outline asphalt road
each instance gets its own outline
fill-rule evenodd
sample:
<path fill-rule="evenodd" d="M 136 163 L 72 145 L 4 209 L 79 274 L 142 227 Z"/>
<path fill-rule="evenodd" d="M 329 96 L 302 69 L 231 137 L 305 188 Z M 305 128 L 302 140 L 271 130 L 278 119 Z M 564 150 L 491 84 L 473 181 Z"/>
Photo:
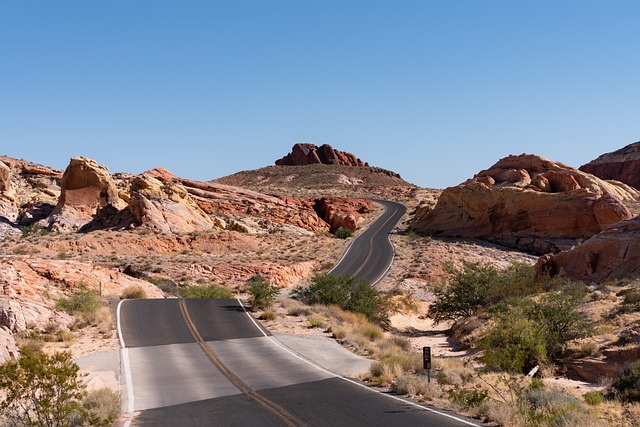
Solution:
<path fill-rule="evenodd" d="M 131 424 L 135 426 L 406 426 L 458 426 L 475 424 L 378 393 L 353 381 L 344 379 L 309 363 L 282 345 L 248 315 L 237 300 L 183 299 L 123 301 L 118 310 L 119 333 L 124 344 L 123 353 L 124 375 L 127 380 L 126 403 L 129 412 L 140 412 Z"/>
<path fill-rule="evenodd" d="M 336 276 L 355 276 L 368 282 L 373 285 L 386 274 L 393 260 L 394 251 L 389 239 L 389 235 L 406 211 L 406 207 L 401 204 L 389 201 L 373 200 L 385 208 L 384 213 L 361 234 L 353 240 L 342 258 L 329 273 Z"/>

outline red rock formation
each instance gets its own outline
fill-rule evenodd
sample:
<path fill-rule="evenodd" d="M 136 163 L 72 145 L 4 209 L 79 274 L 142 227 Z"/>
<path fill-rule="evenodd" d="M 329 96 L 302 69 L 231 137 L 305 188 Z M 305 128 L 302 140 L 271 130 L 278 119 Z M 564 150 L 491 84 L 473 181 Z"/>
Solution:
<path fill-rule="evenodd" d="M 553 275 L 561 274 L 573 279 L 589 282 L 593 281 L 597 282 L 609 279 L 631 278 L 640 274 L 640 217 L 636 217 L 630 220 L 622 222 L 596 235 L 574 248 L 554 255 L 547 255 L 539 259 L 536 265 L 537 272 L 548 272 Z"/>
<path fill-rule="evenodd" d="M 313 164 L 322 164 L 331 165 L 335 164 L 351 166 L 368 166 L 368 163 L 363 162 L 351 153 L 334 150 L 330 145 L 326 144 L 319 147 L 313 144 L 307 143 L 298 143 L 293 146 L 291 153 L 281 159 L 277 160 L 275 164 L 281 166 L 293 166 Z"/>
<path fill-rule="evenodd" d="M 323 220 L 329 224 L 332 233 L 339 229 L 340 227 L 354 231 L 356 230 L 358 221 L 361 214 L 370 212 L 372 208 L 372 202 L 368 200 L 355 199 L 344 197 L 333 197 L 327 198 L 315 199 L 314 209 Z"/>
<path fill-rule="evenodd" d="M 415 216 L 411 224 L 412 229 L 430 234 L 457 237 L 481 238 L 541 253 L 558 250 L 565 243 L 560 239 L 577 239 L 590 237 L 620 221 L 631 218 L 631 214 L 621 200 L 636 200 L 640 193 L 623 183 L 607 182 L 568 166 L 533 155 L 521 155 L 504 158 L 489 169 L 479 173 L 473 178 L 458 186 L 449 188 L 443 191 L 434 209 Z"/>
<path fill-rule="evenodd" d="M 616 180 L 640 189 L 640 142 L 636 142 L 619 150 L 601 155 L 600 157 L 580 167 L 580 170 L 594 175 L 605 180 Z"/>

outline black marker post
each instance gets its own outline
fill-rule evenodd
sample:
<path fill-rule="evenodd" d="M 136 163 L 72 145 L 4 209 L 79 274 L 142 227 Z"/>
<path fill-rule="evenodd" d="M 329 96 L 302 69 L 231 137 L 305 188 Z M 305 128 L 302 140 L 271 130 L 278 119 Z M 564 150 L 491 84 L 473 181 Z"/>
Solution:
<path fill-rule="evenodd" d="M 423 368 L 428 371 L 427 372 L 428 383 L 430 383 L 431 358 L 431 348 L 427 346 L 423 348 Z"/>

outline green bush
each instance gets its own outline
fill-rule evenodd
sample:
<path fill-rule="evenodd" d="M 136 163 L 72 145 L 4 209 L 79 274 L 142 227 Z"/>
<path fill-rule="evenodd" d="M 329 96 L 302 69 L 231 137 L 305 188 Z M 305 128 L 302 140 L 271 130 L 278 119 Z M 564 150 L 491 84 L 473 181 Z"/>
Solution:
<path fill-rule="evenodd" d="M 526 373 L 534 367 L 548 361 L 546 344 L 544 331 L 538 323 L 528 317 L 519 305 L 499 316 L 498 322 L 480 342 L 480 346 L 484 351 L 484 362 L 488 370 Z"/>
<path fill-rule="evenodd" d="M 180 296 L 183 298 L 211 298 L 224 299 L 233 298 L 234 296 L 232 291 L 222 286 L 216 285 L 192 285 L 185 288 L 180 291 Z"/>
<path fill-rule="evenodd" d="M 252 311 L 263 310 L 271 307 L 280 291 L 278 288 L 272 287 L 267 279 L 260 275 L 254 275 L 246 283 L 247 290 L 250 296 L 249 301 Z"/>
<path fill-rule="evenodd" d="M 347 228 L 341 227 L 339 227 L 334 233 L 334 234 L 337 238 L 344 239 L 351 237 L 353 235 L 353 231 Z"/>
<path fill-rule="evenodd" d="M 70 314 L 85 313 L 92 313 L 97 311 L 101 306 L 100 296 L 95 292 L 83 286 L 69 296 L 60 298 L 57 303 L 58 308 Z"/>
<path fill-rule="evenodd" d="M 376 322 L 386 326 L 389 322 L 389 312 L 391 308 L 391 303 L 389 295 L 380 292 L 368 283 L 352 276 L 336 276 L 325 274 L 315 276 L 307 288 L 298 287 L 293 290 L 292 296 L 308 304 L 336 305 L 344 310 L 362 314 L 370 321 Z"/>
<path fill-rule="evenodd" d="M 429 315 L 437 323 L 448 320 L 456 320 L 460 318 L 470 317 L 482 310 L 486 310 L 512 299 L 517 299 L 546 290 L 557 286 L 556 280 L 544 276 L 536 277 L 534 268 L 528 264 L 516 262 L 503 270 L 499 270 L 488 264 L 464 262 L 462 269 L 456 270 L 450 263 L 444 267 L 449 276 L 449 286 L 437 286 L 434 291 L 437 300 L 429 306 Z"/>
<path fill-rule="evenodd" d="M 609 397 L 616 397 L 625 402 L 640 402 L 640 360 L 637 360 L 626 367 L 618 378 L 613 383 L 609 391 Z"/>
<path fill-rule="evenodd" d="M 23 346 L 22 353 L 19 359 L 7 362 L 0 367 L 0 413 L 2 425 L 25 426 L 69 426 L 75 420 L 89 421 L 89 414 L 81 403 L 85 396 L 85 387 L 78 374 L 80 368 L 74 362 L 69 352 L 57 353 L 51 356 L 39 351 L 35 351 Z"/>
<path fill-rule="evenodd" d="M 604 402 L 604 395 L 602 392 L 598 391 L 591 391 L 586 393 L 582 396 L 587 404 L 592 406 L 596 406 Z"/>

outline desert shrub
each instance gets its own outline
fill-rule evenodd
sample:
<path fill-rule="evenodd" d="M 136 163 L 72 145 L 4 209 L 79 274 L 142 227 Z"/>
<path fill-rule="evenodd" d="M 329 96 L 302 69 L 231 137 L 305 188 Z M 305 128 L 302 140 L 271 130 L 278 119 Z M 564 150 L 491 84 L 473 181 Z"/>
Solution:
<path fill-rule="evenodd" d="M 498 322 L 480 342 L 480 346 L 484 351 L 484 360 L 487 370 L 493 370 L 525 373 L 537 365 L 548 362 L 547 348 L 544 331 L 537 322 L 529 318 L 523 311 L 522 307 L 517 306 L 500 315 Z"/>
<path fill-rule="evenodd" d="M 426 376 L 413 375 L 405 375 L 398 377 L 392 385 L 392 391 L 401 395 L 407 395 L 411 397 L 422 397 L 428 400 L 438 397 L 440 393 L 438 385 L 434 382 L 428 383 Z"/>
<path fill-rule="evenodd" d="M 434 290 L 436 301 L 429 306 L 429 315 L 437 323 L 448 320 L 456 320 L 460 318 L 471 317 L 481 310 L 487 309 L 512 299 L 517 299 L 546 290 L 557 286 L 557 279 L 551 279 L 545 276 L 536 277 L 534 268 L 528 264 L 515 262 L 502 271 L 488 264 L 464 262 L 462 269 L 457 270 L 450 264 L 444 267 L 449 276 L 449 286 L 436 286 Z"/>
<path fill-rule="evenodd" d="M 544 388 L 530 388 L 524 390 L 520 397 L 520 404 L 529 425 L 569 427 L 589 425 L 593 426 L 597 425 L 597 421 L 592 418 L 584 407 L 577 398 L 557 389 L 548 390 Z"/>
<path fill-rule="evenodd" d="M 548 355 L 550 359 L 555 360 L 560 353 L 566 348 L 567 343 L 571 340 L 585 336 L 590 332 L 591 328 L 584 315 L 578 308 L 584 296 L 584 291 L 579 288 L 569 288 L 564 291 L 552 292 L 545 295 L 539 302 L 535 304 L 533 311 L 530 316 L 536 319 L 541 326 L 545 337 L 545 341 Z"/>
<path fill-rule="evenodd" d="M 85 417 L 78 413 L 69 425 L 73 426 L 112 426 L 119 417 L 122 411 L 120 394 L 106 387 L 89 391 L 82 401 L 82 405 L 85 410 Z"/>
<path fill-rule="evenodd" d="M 69 296 L 60 298 L 57 302 L 57 307 L 62 310 L 70 314 L 85 313 L 89 313 L 97 311 L 101 305 L 100 297 L 97 293 L 83 286 Z"/>
<path fill-rule="evenodd" d="M 267 310 L 263 312 L 262 312 L 260 316 L 258 317 L 262 320 L 268 321 L 272 321 L 277 319 L 277 313 L 272 310 Z"/>
<path fill-rule="evenodd" d="M 586 403 L 592 406 L 596 406 L 602 404 L 604 401 L 604 395 L 602 392 L 598 391 L 589 391 L 583 395 L 583 397 Z"/>
<path fill-rule="evenodd" d="M 452 404 L 456 407 L 465 410 L 479 406 L 488 399 L 488 390 L 479 389 L 481 390 L 463 388 L 456 384 L 453 388 L 447 390 L 447 394 Z"/>
<path fill-rule="evenodd" d="M 342 239 L 345 239 L 350 237 L 353 235 L 353 231 L 350 229 L 342 227 L 339 227 L 334 233 L 335 237 Z"/>
<path fill-rule="evenodd" d="M 619 376 L 612 384 L 608 392 L 609 397 L 616 397 L 625 402 L 640 402 L 640 360 L 637 360 L 626 367 Z"/>
<path fill-rule="evenodd" d="M 313 304 L 336 305 L 342 309 L 362 314 L 369 320 L 388 326 L 391 304 L 389 296 L 380 292 L 368 283 L 352 276 L 336 276 L 325 274 L 315 276 L 309 286 L 305 288 L 299 287 L 295 288 L 292 294 L 295 298 L 299 299 L 307 304 Z"/>
<path fill-rule="evenodd" d="M 179 294 L 183 298 L 213 298 L 224 299 L 233 298 L 234 296 L 233 292 L 227 288 L 217 285 L 192 285 L 182 289 Z"/>
<path fill-rule="evenodd" d="M 272 306 L 272 305 L 280 291 L 278 288 L 272 287 L 267 279 L 259 275 L 254 275 L 247 281 L 246 286 L 248 292 L 250 296 L 249 301 L 252 310 L 263 310 Z"/>
<path fill-rule="evenodd" d="M 437 286 L 434 290 L 436 301 L 429 306 L 429 316 L 437 323 L 448 320 L 455 320 L 462 317 L 470 317 L 475 314 L 477 310 L 486 305 L 486 297 L 497 276 L 497 270 L 492 266 L 465 262 L 462 270 L 456 271 L 450 264 L 446 266 L 446 270 L 451 276 L 449 286 Z"/>
<path fill-rule="evenodd" d="M 314 328 L 325 328 L 326 326 L 325 322 L 324 321 L 321 317 L 315 316 L 313 316 L 308 319 L 309 327 Z"/>
<path fill-rule="evenodd" d="M 165 293 L 176 296 L 179 296 L 179 288 L 173 280 L 167 279 L 159 279 L 148 277 L 144 277 L 144 281 L 145 280 L 153 284 L 159 288 Z"/>
<path fill-rule="evenodd" d="M 122 299 L 142 299 L 146 298 L 146 292 L 141 286 L 137 285 L 132 285 L 124 289 L 120 297 Z"/>
<path fill-rule="evenodd" d="M 36 222 L 30 225 L 23 225 L 19 226 L 23 238 L 31 236 L 39 236 L 46 235 L 50 233 L 50 231 L 46 229 L 43 225 Z"/>
<path fill-rule="evenodd" d="M 4 425 L 23 426 L 69 426 L 73 420 L 89 421 L 89 415 L 81 403 L 86 394 L 85 387 L 80 378 L 78 365 L 74 363 L 70 353 L 66 352 L 58 353 L 50 356 L 40 351 L 33 351 L 23 346 L 21 355 L 19 359 L 7 362 L 0 367 L 0 414 Z"/>

